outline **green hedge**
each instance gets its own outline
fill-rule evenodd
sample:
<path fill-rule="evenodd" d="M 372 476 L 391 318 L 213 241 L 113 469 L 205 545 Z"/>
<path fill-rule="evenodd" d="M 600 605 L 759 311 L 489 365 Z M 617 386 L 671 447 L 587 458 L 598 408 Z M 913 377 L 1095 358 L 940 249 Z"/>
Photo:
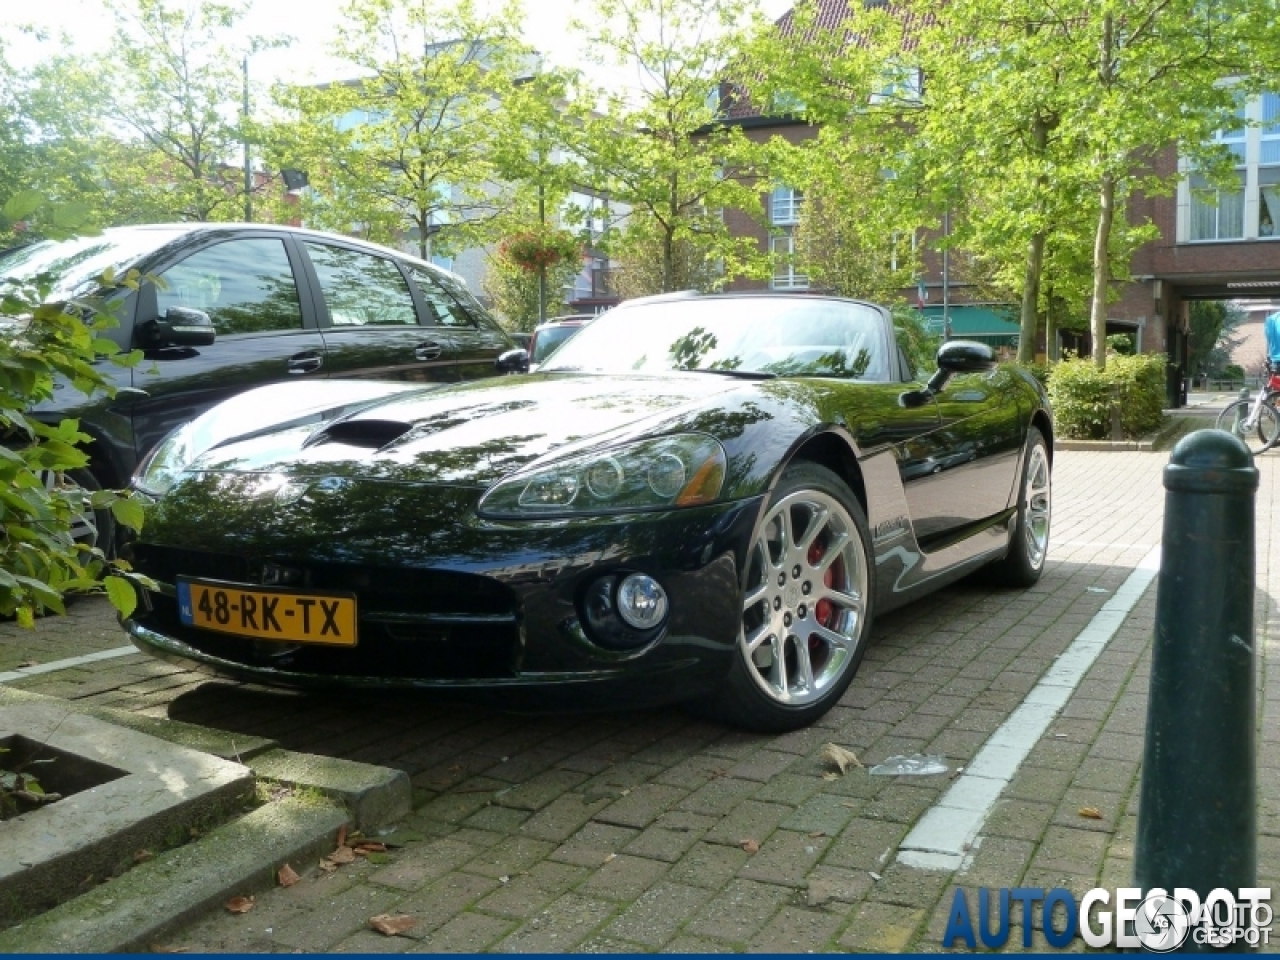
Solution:
<path fill-rule="evenodd" d="M 1090 359 L 1067 360 L 1054 365 L 1049 380 L 1048 391 L 1054 413 L 1055 429 L 1059 436 L 1080 439 L 1105 439 L 1110 436 L 1113 389 L 1119 398 L 1122 428 L 1126 437 L 1137 438 L 1154 431 L 1162 423 L 1165 398 L 1165 372 L 1168 358 L 1163 354 L 1144 354 L 1133 356 L 1109 354 L 1106 370 L 1099 370 Z"/>

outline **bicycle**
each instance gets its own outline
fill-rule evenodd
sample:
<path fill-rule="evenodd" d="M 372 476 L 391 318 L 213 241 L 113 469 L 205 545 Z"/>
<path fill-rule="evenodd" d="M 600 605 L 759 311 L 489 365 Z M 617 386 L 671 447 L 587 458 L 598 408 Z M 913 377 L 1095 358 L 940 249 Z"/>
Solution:
<path fill-rule="evenodd" d="M 1242 440 L 1254 456 L 1264 452 L 1280 443 L 1280 414 L 1273 399 L 1280 394 L 1280 374 L 1269 361 L 1266 365 L 1268 380 L 1253 399 L 1240 399 L 1228 405 L 1219 415 L 1215 423 L 1216 428 L 1231 432 Z"/>

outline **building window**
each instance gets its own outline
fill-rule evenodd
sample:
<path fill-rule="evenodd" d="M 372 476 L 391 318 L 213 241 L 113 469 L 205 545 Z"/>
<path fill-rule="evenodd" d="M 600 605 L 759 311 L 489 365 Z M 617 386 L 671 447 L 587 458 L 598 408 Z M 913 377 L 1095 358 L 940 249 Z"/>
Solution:
<path fill-rule="evenodd" d="M 1259 161 L 1260 165 L 1280 165 L 1280 94 L 1266 92 L 1261 99 L 1261 119 L 1260 138 L 1261 144 Z"/>
<path fill-rule="evenodd" d="M 808 277 L 798 269 L 795 259 L 795 239 L 793 233 L 789 232 L 770 238 L 770 251 L 774 260 L 774 276 L 771 282 L 771 289 L 785 290 L 807 289 L 809 285 Z"/>
<path fill-rule="evenodd" d="M 1210 186 L 1204 178 L 1198 175 L 1191 178 L 1191 218 L 1189 240 L 1208 240 L 1241 239 L 1244 235 L 1244 176 L 1241 172 L 1237 176 L 1239 185 L 1226 189 L 1216 189 Z"/>
<path fill-rule="evenodd" d="M 789 187 L 779 187 L 774 189 L 770 197 L 770 216 L 772 224 L 776 226 L 793 226 L 799 222 L 800 213 L 803 203 L 803 192 Z"/>

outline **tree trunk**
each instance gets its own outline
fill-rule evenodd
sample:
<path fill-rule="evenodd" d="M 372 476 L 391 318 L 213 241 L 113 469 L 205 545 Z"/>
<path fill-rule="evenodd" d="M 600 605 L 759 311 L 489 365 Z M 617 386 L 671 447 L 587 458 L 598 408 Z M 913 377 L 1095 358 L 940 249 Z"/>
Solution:
<path fill-rule="evenodd" d="M 1035 354 L 1038 314 L 1039 290 L 1042 273 L 1046 236 L 1045 232 L 1037 231 L 1029 241 L 1020 318 L 1020 336 L 1017 358 L 1018 362 L 1026 364 L 1034 362 Z"/>
<path fill-rule="evenodd" d="M 1030 239 L 1028 250 L 1021 307 L 1019 348 L 1017 358 L 1020 363 L 1034 363 L 1037 328 L 1039 293 L 1047 234 L 1046 230 L 1041 225 Z M 1049 123 L 1042 115 L 1036 115 L 1032 122 L 1032 144 L 1037 158 L 1042 158 L 1046 148 Z M 1037 179 L 1038 194 L 1042 198 L 1048 187 L 1048 177 L 1042 173 Z M 1037 207 L 1041 206 L 1044 201 L 1037 199 Z"/>
<path fill-rule="evenodd" d="M 1056 309 L 1057 304 L 1051 283 L 1046 290 L 1046 305 L 1045 322 L 1046 344 L 1046 360 L 1049 364 L 1056 363 L 1060 358 L 1060 354 L 1058 342 L 1058 329 Z"/>
<path fill-rule="evenodd" d="M 1090 317 L 1090 327 L 1092 335 L 1092 358 L 1100 371 L 1106 367 L 1106 331 L 1107 297 L 1110 278 L 1109 243 L 1114 216 L 1116 189 L 1115 175 L 1106 169 L 1107 159 L 1101 155 L 1104 171 L 1100 183 L 1100 205 L 1093 254 L 1093 287 Z M 1098 68 L 1099 81 L 1104 90 L 1109 90 L 1115 81 L 1114 44 L 1114 14 L 1110 10 L 1102 17 L 1102 36 L 1100 40 Z"/>
<path fill-rule="evenodd" d="M 1100 195 L 1100 208 L 1093 251 L 1093 288 L 1091 306 L 1092 357 L 1099 370 L 1106 368 L 1106 339 L 1107 295 L 1110 281 L 1109 242 L 1113 222 L 1116 187 L 1114 175 L 1107 173 L 1102 176 Z"/>
<path fill-rule="evenodd" d="M 666 229 L 663 235 L 663 257 L 662 280 L 662 292 L 671 292 L 674 288 L 674 236 L 672 230 Z"/>

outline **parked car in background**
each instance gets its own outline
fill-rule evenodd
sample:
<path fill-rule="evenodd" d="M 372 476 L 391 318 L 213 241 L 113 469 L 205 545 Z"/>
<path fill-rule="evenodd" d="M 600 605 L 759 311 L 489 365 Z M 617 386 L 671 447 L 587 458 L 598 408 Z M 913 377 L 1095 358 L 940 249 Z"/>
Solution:
<path fill-rule="evenodd" d="M 530 372 L 534 371 L 562 344 L 568 340 L 584 326 L 596 318 L 595 314 L 579 314 L 553 318 L 537 326 L 533 332 L 528 348 L 529 354 Z"/>
<path fill-rule="evenodd" d="M 111 306 L 121 325 L 104 333 L 124 350 L 141 349 L 146 360 L 131 370 L 104 363 L 103 370 L 121 391 L 115 398 L 86 398 L 69 384 L 57 384 L 55 397 L 33 412 L 49 422 L 75 416 L 90 437 L 90 468 L 69 478 L 87 489 L 125 486 L 141 457 L 175 427 L 240 391 L 276 382 L 322 380 L 335 377 L 392 379 L 441 385 L 493 375 L 523 366 L 524 354 L 510 355 L 514 344 L 456 276 L 404 253 L 336 235 L 273 225 L 175 224 L 113 228 L 97 236 L 30 244 L 0 255 L 0 286 L 46 274 L 54 278 L 51 302 L 94 296 Z M 110 516 L 89 513 L 80 539 L 109 542 Z M 107 269 L 120 279 L 132 268 L 147 277 L 137 290 L 101 283 Z"/>
<path fill-rule="evenodd" d="M 241 395 L 173 433 L 139 471 L 135 483 L 157 501 L 133 552 L 134 566 L 158 582 L 126 627 L 140 649 L 206 670 L 251 681 L 486 691 L 506 702 L 626 708 L 690 699 L 745 727 L 779 732 L 812 722 L 840 700 L 868 646 L 872 619 L 984 566 L 1011 586 L 1031 586 L 1044 570 L 1049 542 L 1052 421 L 1042 386 L 1020 367 L 1000 366 L 984 344 L 953 340 L 939 348 L 935 373 L 920 377 L 896 342 L 891 313 L 876 305 L 825 296 L 741 295 L 658 297 L 619 306 L 584 328 L 534 374 L 421 391 L 406 383 L 285 384 Z"/>

